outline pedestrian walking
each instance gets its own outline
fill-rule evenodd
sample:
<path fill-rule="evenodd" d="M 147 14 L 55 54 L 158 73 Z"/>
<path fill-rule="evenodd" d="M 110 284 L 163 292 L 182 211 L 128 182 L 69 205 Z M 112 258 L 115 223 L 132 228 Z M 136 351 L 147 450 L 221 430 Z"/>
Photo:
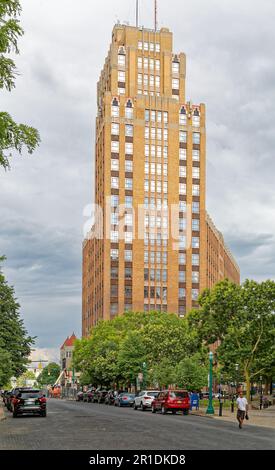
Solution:
<path fill-rule="evenodd" d="M 241 429 L 243 424 L 244 418 L 249 415 L 247 415 L 248 409 L 248 403 L 246 398 L 244 397 L 243 396 L 243 391 L 239 391 L 239 395 L 236 401 L 237 405 L 237 419 L 239 423 L 239 428 Z"/>

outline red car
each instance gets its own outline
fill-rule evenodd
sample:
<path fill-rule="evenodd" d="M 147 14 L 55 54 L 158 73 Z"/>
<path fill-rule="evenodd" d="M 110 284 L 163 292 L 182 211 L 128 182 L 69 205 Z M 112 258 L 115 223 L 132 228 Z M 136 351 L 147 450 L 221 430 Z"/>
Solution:
<path fill-rule="evenodd" d="M 152 413 L 155 413 L 160 410 L 162 414 L 166 414 L 170 410 L 174 415 L 178 411 L 182 411 L 186 416 L 189 412 L 190 406 L 190 400 L 188 392 L 185 390 L 164 390 L 166 391 L 161 391 L 153 401 L 151 407 Z"/>

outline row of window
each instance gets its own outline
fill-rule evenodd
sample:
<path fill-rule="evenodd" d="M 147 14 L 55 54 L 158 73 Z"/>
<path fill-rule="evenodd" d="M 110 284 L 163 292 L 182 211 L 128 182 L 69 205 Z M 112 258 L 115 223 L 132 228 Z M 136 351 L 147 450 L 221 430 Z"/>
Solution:
<path fill-rule="evenodd" d="M 119 118 L 120 114 L 120 109 L 118 104 L 116 105 L 112 105 L 111 109 L 111 113 L 112 117 L 117 118 Z M 125 106 L 125 118 L 128 119 L 133 119 L 133 108 Z"/>
<path fill-rule="evenodd" d="M 168 122 L 168 112 L 163 111 L 151 110 L 146 109 L 145 112 L 145 121 L 148 122 L 152 121 L 153 122 L 157 122 L 167 124 Z"/>
<path fill-rule="evenodd" d="M 167 199 L 163 199 L 159 198 L 155 199 L 154 197 L 144 197 L 144 205 L 145 209 L 158 210 L 165 210 L 168 206 Z M 119 195 L 111 195 L 111 207 L 116 209 L 119 205 Z M 126 208 L 133 208 L 133 196 L 125 196 L 124 204 Z M 186 201 L 179 201 L 179 213 L 187 213 L 187 205 Z M 198 214 L 200 210 L 200 203 L 195 200 L 192 204 L 192 213 Z"/>
<path fill-rule="evenodd" d="M 161 299 L 164 301 L 168 300 L 167 299 L 167 287 L 152 287 L 144 286 L 144 298 L 152 298 Z"/>
<path fill-rule="evenodd" d="M 160 228 L 164 228 L 162 229 L 168 228 L 168 217 L 162 216 L 163 217 L 159 216 L 150 215 L 152 216 L 146 215 L 145 215 L 144 219 L 144 223 L 145 227 L 149 227 L 153 228 L 155 227 Z"/>
<path fill-rule="evenodd" d="M 117 208 L 119 205 L 119 195 L 112 195 L 111 198 L 111 207 L 113 208 Z M 133 206 L 133 197 L 131 196 L 125 196 L 125 200 L 124 204 L 126 208 L 132 208 Z"/>
<path fill-rule="evenodd" d="M 186 249 L 187 245 L 186 244 L 187 239 L 186 235 L 185 235 L 180 232 L 179 231 L 178 243 L 179 249 Z M 198 249 L 200 246 L 200 238 L 198 237 L 192 237 L 192 248 Z"/>
<path fill-rule="evenodd" d="M 192 178 L 199 179 L 200 177 L 200 168 L 198 167 L 192 167 Z M 179 169 L 179 177 L 184 178 L 186 178 L 187 174 L 187 170 L 186 166 L 180 166 Z"/>
<path fill-rule="evenodd" d="M 111 141 L 111 152 L 114 153 L 119 153 L 120 149 L 120 145 L 119 141 Z M 129 143 L 127 142 L 126 141 L 124 150 L 126 155 L 133 155 L 133 143 Z"/>
<path fill-rule="evenodd" d="M 118 243 L 119 241 L 119 231 L 117 230 L 112 230 L 110 233 L 110 239 L 112 243 Z M 131 232 L 123 232 L 123 238 L 126 244 L 132 244 L 133 240 L 133 233 Z M 121 240 L 121 235 L 120 238 Z"/>
<path fill-rule="evenodd" d="M 147 281 L 165 282 L 167 282 L 167 269 L 154 269 L 144 268 L 144 280 Z"/>
<path fill-rule="evenodd" d="M 180 112 L 179 117 L 179 125 L 184 126 L 188 125 L 187 124 L 187 115 L 185 114 L 181 114 Z M 192 126 L 195 127 L 200 127 L 200 116 L 192 115 Z"/>
<path fill-rule="evenodd" d="M 192 135 L 192 140 L 193 144 L 200 144 L 200 133 L 198 132 L 193 132 Z M 187 132 L 185 131 L 179 131 L 179 141 L 183 143 L 187 143 Z"/>
<path fill-rule="evenodd" d="M 138 41 L 138 49 L 141 50 L 146 51 L 155 52 L 159 53 L 160 51 L 160 43 L 158 43 Z"/>
<path fill-rule="evenodd" d="M 145 147 L 145 157 L 153 157 L 157 156 L 159 158 L 163 157 L 164 160 L 167 160 L 168 156 L 168 147 L 164 145 L 163 147 L 161 146 L 150 145 L 146 144 Z M 168 135 L 167 138 L 168 140 Z"/>
<path fill-rule="evenodd" d="M 144 191 L 147 192 L 156 193 L 154 192 L 167 194 L 168 190 L 168 183 L 167 181 L 163 181 L 145 180 L 144 183 Z"/>
<path fill-rule="evenodd" d="M 187 185 L 184 183 L 179 183 L 179 195 L 186 195 L 187 193 Z M 200 194 L 200 186 L 197 184 L 193 184 L 192 187 L 192 196 L 199 196 Z"/>
<path fill-rule="evenodd" d="M 111 170 L 114 171 L 119 171 L 119 160 L 117 159 L 111 159 Z M 132 172 L 133 170 L 133 162 L 129 160 L 125 160 L 125 172 Z"/>
<path fill-rule="evenodd" d="M 119 259 L 119 250 L 117 249 L 111 249 L 110 254 L 110 256 L 111 260 L 115 261 Z M 127 262 L 132 262 L 132 250 L 124 250 L 124 261 Z"/>
<path fill-rule="evenodd" d="M 149 69 L 153 71 L 160 71 L 160 60 L 146 57 L 138 57 L 138 68 L 141 69 Z"/>
<path fill-rule="evenodd" d="M 156 75 L 152 75 L 138 73 L 138 86 L 141 86 L 148 87 L 148 85 L 151 87 L 160 88 L 160 76 Z"/>
<path fill-rule="evenodd" d="M 112 279 L 118 279 L 119 274 L 119 270 L 118 266 L 111 266 L 110 271 L 111 280 Z M 124 270 L 124 278 L 127 280 L 132 280 L 132 268 L 130 267 L 125 267 Z"/>
<path fill-rule="evenodd" d="M 123 217 L 123 221 L 124 225 L 129 226 L 133 226 L 133 214 L 129 213 L 125 213 Z M 119 223 L 119 214 L 115 212 L 113 212 L 110 214 L 111 220 L 111 225 L 118 225 Z"/>
<path fill-rule="evenodd" d="M 133 125 L 129 124 L 126 124 L 125 127 L 125 136 L 129 137 L 133 137 L 134 128 Z M 114 135 L 119 135 L 120 133 L 120 125 L 117 123 L 112 123 L 111 126 L 111 134 Z"/>
<path fill-rule="evenodd" d="M 166 163 L 163 164 L 159 163 L 156 164 L 154 163 L 149 164 L 149 162 L 145 162 L 145 170 L 144 170 L 146 175 L 150 173 L 151 175 L 155 175 L 156 174 L 160 176 L 163 175 L 163 176 L 167 176 L 168 167 Z"/>
<path fill-rule="evenodd" d="M 133 188 L 133 179 L 131 178 L 125 178 L 124 186 L 126 190 L 132 190 Z M 114 189 L 119 189 L 119 178 L 117 177 L 111 177 L 111 188 Z"/>
<path fill-rule="evenodd" d="M 167 252 L 155 251 L 157 252 L 153 251 L 147 252 L 149 251 L 144 251 L 144 263 L 148 264 L 149 262 L 152 264 L 156 263 L 157 264 L 167 264 Z"/>

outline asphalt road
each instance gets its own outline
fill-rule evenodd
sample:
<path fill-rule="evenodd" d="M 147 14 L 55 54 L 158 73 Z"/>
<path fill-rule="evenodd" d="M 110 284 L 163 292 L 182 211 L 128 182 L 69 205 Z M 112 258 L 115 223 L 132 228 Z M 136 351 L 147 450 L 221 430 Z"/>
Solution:
<path fill-rule="evenodd" d="M 48 418 L 26 416 L 14 418 L 6 411 L 7 419 L 0 422 L 0 450 L 12 449 L 37 450 L 128 450 L 205 450 L 209 449 L 224 450 L 238 449 L 245 450 L 264 450 L 275 449 L 275 431 L 268 428 L 249 426 L 239 429 L 237 423 L 229 423 L 206 417 L 175 415 L 168 415 L 153 414 L 149 411 L 144 412 L 126 408 L 118 408 L 101 404 L 96 404 L 48 399 Z"/>

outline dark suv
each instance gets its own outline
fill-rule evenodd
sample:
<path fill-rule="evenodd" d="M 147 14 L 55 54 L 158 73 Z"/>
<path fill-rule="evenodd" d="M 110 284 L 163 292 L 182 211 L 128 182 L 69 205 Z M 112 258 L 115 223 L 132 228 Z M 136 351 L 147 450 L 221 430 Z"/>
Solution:
<path fill-rule="evenodd" d="M 13 415 L 13 417 L 17 417 L 18 415 L 27 414 L 38 414 L 42 417 L 46 417 L 46 399 L 44 394 L 39 390 L 34 389 L 32 390 L 23 390 L 18 392 L 15 397 L 12 398 L 11 404 Z"/>

